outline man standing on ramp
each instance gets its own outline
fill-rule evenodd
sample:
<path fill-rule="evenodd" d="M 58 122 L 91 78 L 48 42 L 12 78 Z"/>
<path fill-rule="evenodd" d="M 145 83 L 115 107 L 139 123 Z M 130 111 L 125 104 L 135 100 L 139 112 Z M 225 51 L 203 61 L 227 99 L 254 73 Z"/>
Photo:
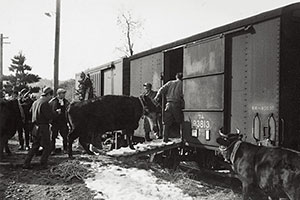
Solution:
<path fill-rule="evenodd" d="M 176 80 L 172 80 L 168 82 L 160 88 L 157 94 L 154 99 L 155 101 L 159 102 L 159 99 L 165 97 L 166 103 L 164 111 L 163 127 L 164 125 L 163 132 L 164 142 L 168 142 L 169 138 L 173 138 L 180 137 L 180 126 L 183 120 L 183 116 L 182 109 L 184 107 L 183 90 L 183 85 L 182 80 L 183 76 L 182 73 L 177 73 L 176 76 Z"/>

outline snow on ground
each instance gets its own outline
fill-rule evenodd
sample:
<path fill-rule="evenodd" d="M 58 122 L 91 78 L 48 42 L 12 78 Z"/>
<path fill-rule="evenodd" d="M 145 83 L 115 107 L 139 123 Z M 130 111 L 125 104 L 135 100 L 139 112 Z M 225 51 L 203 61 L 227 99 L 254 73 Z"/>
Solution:
<path fill-rule="evenodd" d="M 86 179 L 85 182 L 88 188 L 97 192 L 96 199 L 119 200 L 165 200 L 191 200 L 194 199 L 186 194 L 184 194 L 182 190 L 171 183 L 157 178 L 152 174 L 152 171 L 134 168 L 124 168 L 119 166 L 113 165 L 99 167 L 95 177 Z"/>
<path fill-rule="evenodd" d="M 137 152 L 145 151 L 153 149 L 160 147 L 162 147 L 166 146 L 171 145 L 177 142 L 177 143 L 181 141 L 180 138 L 175 138 L 177 139 L 172 139 L 170 142 L 166 143 L 161 140 L 154 140 L 150 142 L 141 143 L 134 145 L 135 149 L 136 150 L 133 150 L 128 147 L 123 147 L 119 149 L 115 149 L 108 152 L 107 151 L 107 155 L 111 156 L 115 156 L 130 155 L 134 154 Z"/>

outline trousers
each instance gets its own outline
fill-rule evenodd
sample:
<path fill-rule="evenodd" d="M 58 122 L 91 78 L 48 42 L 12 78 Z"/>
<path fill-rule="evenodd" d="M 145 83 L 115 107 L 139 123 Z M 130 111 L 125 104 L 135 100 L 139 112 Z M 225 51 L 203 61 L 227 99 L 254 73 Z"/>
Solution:
<path fill-rule="evenodd" d="M 145 139 L 148 140 L 150 139 L 150 133 L 151 131 L 156 132 L 158 136 L 162 136 L 162 123 L 161 114 L 159 113 L 158 112 L 153 120 L 146 116 L 144 118 L 144 125 Z M 150 120 L 152 120 L 152 123 L 151 122 Z M 152 124 L 152 126 L 150 125 Z"/>
<path fill-rule="evenodd" d="M 52 133 L 51 142 L 51 146 L 52 150 L 55 150 L 55 146 L 57 135 L 58 137 L 58 132 L 59 132 L 63 139 L 63 149 L 66 150 L 68 149 L 68 131 L 69 133 L 68 127 L 66 123 L 62 123 L 58 124 L 53 124 L 52 128 L 51 126 Z"/>
<path fill-rule="evenodd" d="M 25 143 L 26 147 L 29 147 L 31 133 L 32 127 L 32 123 L 28 122 L 24 122 L 26 123 L 19 124 L 21 125 L 19 126 L 17 131 L 18 133 L 19 143 L 21 147 L 24 147 L 24 142 L 23 131 L 25 134 Z"/>
<path fill-rule="evenodd" d="M 176 102 L 167 102 L 166 107 L 164 111 L 164 127 L 163 134 L 164 140 L 168 140 L 170 137 L 175 138 L 180 137 L 180 124 L 182 123 L 183 119 L 183 115 L 181 107 L 181 104 Z"/>
<path fill-rule="evenodd" d="M 50 132 L 49 125 L 47 124 L 44 124 L 40 125 L 34 125 L 32 132 L 33 142 L 32 147 L 28 153 L 28 154 L 25 160 L 25 165 L 29 165 L 33 157 L 38 151 L 40 146 L 44 147 L 43 148 L 43 152 L 40 161 L 41 165 L 47 165 L 48 159 L 49 156 L 51 152 L 50 137 Z"/>

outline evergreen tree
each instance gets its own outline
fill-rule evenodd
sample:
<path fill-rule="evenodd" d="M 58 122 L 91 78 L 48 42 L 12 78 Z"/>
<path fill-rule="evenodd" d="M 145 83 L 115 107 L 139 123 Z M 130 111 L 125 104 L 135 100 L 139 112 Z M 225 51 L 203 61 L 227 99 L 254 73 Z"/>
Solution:
<path fill-rule="evenodd" d="M 24 54 L 21 53 L 23 52 L 19 52 L 19 54 L 13 57 L 12 62 L 8 70 L 12 72 L 12 75 L 4 76 L 3 80 L 5 81 L 4 88 L 4 90 L 8 92 L 7 90 L 12 88 L 19 91 L 23 89 L 24 88 L 36 90 L 39 90 L 39 88 L 32 88 L 28 87 L 28 84 L 37 82 L 41 79 L 40 78 L 39 76 L 28 72 L 32 71 L 32 67 L 26 64 L 25 63 L 26 59 Z"/>

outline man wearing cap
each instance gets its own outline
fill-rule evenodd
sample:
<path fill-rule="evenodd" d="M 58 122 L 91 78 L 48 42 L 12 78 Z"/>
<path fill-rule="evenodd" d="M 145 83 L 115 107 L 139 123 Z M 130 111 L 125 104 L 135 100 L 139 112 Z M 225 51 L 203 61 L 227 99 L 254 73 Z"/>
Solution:
<path fill-rule="evenodd" d="M 52 112 L 52 110 L 49 104 L 49 102 L 53 95 L 53 90 L 49 87 L 45 87 L 47 88 L 44 88 L 40 98 L 34 102 L 31 109 L 32 115 L 32 121 L 34 125 L 32 133 L 33 138 L 33 142 L 32 147 L 29 151 L 24 163 L 23 168 L 27 169 L 31 168 L 30 163 L 33 157 L 38 151 L 40 146 L 44 147 L 43 148 L 43 152 L 41 157 L 40 162 L 42 168 L 46 168 L 47 166 L 48 158 L 51 152 L 51 148 L 50 131 L 49 129 L 50 123 L 55 117 L 56 113 Z"/>
<path fill-rule="evenodd" d="M 51 106 L 53 112 L 57 112 L 58 116 L 52 121 L 52 126 L 51 130 L 52 130 L 51 144 L 52 152 L 55 153 L 55 144 L 58 133 L 59 132 L 63 139 L 63 148 L 64 152 L 67 152 L 67 147 L 68 149 L 67 142 L 67 138 L 69 129 L 68 128 L 68 122 L 66 114 L 66 109 L 69 104 L 68 100 L 65 99 L 66 90 L 59 88 L 57 91 L 57 96 L 53 98 L 50 102 L 50 106 Z"/>
<path fill-rule="evenodd" d="M 181 124 L 183 120 L 183 116 L 182 109 L 184 106 L 183 94 L 182 73 L 177 73 L 176 76 L 176 80 L 172 80 L 168 82 L 160 88 L 157 94 L 154 99 L 156 101 L 164 97 L 166 98 L 166 103 L 164 113 L 164 117 L 163 121 L 164 125 L 164 142 L 168 142 L 170 137 L 179 137 L 180 135 L 180 124 Z"/>
<path fill-rule="evenodd" d="M 162 128 L 162 124 L 160 107 L 158 106 L 157 108 L 156 119 L 154 123 L 153 130 L 155 132 L 156 132 L 158 138 L 162 138 L 161 130 Z M 145 92 L 142 95 L 149 97 L 153 102 L 155 105 L 157 104 L 154 100 L 155 95 L 156 97 L 157 92 L 152 90 L 152 84 L 150 83 L 145 83 L 143 84 Z M 144 116 L 144 122 L 145 140 L 147 141 L 151 141 L 150 135 L 151 129 L 151 121 L 148 116 Z"/>

